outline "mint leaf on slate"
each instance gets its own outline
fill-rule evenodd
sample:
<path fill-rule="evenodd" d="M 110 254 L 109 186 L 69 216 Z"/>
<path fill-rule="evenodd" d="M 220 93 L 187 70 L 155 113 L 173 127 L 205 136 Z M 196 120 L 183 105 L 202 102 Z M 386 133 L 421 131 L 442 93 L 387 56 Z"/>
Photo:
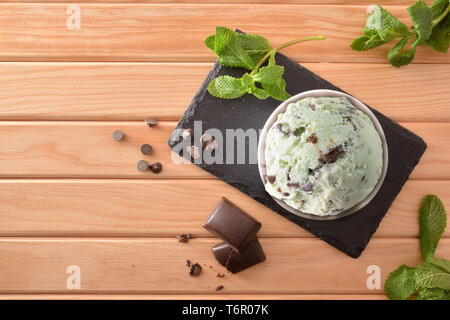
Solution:
<path fill-rule="evenodd" d="M 418 287 L 423 288 L 438 288 L 446 290 L 450 290 L 450 273 L 444 271 L 440 268 L 432 264 L 427 263 L 420 265 L 416 268 L 414 275 L 414 279 Z"/>
<path fill-rule="evenodd" d="M 238 98 L 244 95 L 247 91 L 247 87 L 244 86 L 241 78 L 237 78 L 229 76 L 221 76 L 214 79 L 208 86 L 208 90 L 210 94 L 216 97 L 224 99 L 233 99 Z"/>
<path fill-rule="evenodd" d="M 417 297 L 418 300 L 450 300 L 450 291 L 445 290 L 438 288 L 424 288 L 420 290 L 419 291 Z"/>
<path fill-rule="evenodd" d="M 272 97 L 278 100 L 283 101 L 291 97 L 291 95 L 290 94 L 286 92 L 286 83 L 284 79 L 280 78 L 276 82 L 272 83 L 262 83 L 262 86 L 265 91 Z"/>
<path fill-rule="evenodd" d="M 238 37 L 236 33 L 230 29 L 224 27 L 216 27 L 216 33 L 214 39 L 214 51 L 218 57 L 219 63 L 225 66 L 232 67 L 239 67 L 247 69 L 252 70 L 256 65 L 253 60 L 250 56 L 244 49 L 240 42 Z M 206 39 L 209 41 L 206 44 L 211 46 L 211 40 Z"/>
<path fill-rule="evenodd" d="M 252 59 L 255 65 L 272 49 L 268 40 L 261 36 L 254 34 L 236 34 L 243 48 L 249 55 Z"/>
<path fill-rule="evenodd" d="M 409 64 L 414 58 L 416 49 L 414 47 L 410 49 L 404 50 L 403 49 L 408 41 L 410 37 L 406 37 L 402 39 L 389 51 L 388 55 L 388 59 L 391 64 L 396 67 L 400 67 Z"/>
<path fill-rule="evenodd" d="M 403 300 L 407 298 L 413 294 L 417 289 L 417 285 L 415 279 L 415 269 L 407 266 L 403 265 L 397 269 L 390 273 L 388 277 L 385 282 L 384 289 L 389 299 L 396 300 Z"/>
<path fill-rule="evenodd" d="M 430 39 L 428 39 L 427 44 L 434 48 L 437 51 L 445 53 L 447 52 L 450 44 L 450 13 L 438 25 L 434 27 Z"/>
<path fill-rule="evenodd" d="M 423 0 L 420 0 L 408 8 L 407 9 L 413 22 L 414 28 L 418 35 L 416 40 L 412 46 L 415 47 L 418 45 L 422 44 L 422 42 L 429 39 L 431 35 L 432 31 L 432 13 L 431 11 Z"/>
<path fill-rule="evenodd" d="M 273 66 L 268 66 L 260 68 L 258 72 L 253 76 L 253 79 L 258 82 L 265 83 L 271 83 L 275 82 L 279 79 L 283 77 L 282 76 L 284 72 L 284 68 L 283 66 L 275 65 L 271 65 Z"/>
<path fill-rule="evenodd" d="M 434 195 L 428 195 L 424 197 L 420 211 L 419 221 L 420 227 L 420 242 L 423 259 L 427 262 L 433 258 L 436 247 L 446 227 L 446 215 L 444 206 L 438 197 Z"/>

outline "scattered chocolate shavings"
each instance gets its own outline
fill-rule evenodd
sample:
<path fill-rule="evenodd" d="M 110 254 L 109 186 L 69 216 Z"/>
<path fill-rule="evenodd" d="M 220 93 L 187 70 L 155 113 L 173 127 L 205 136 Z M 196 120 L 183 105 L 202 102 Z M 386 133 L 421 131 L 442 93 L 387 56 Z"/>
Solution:
<path fill-rule="evenodd" d="M 196 263 L 195 264 L 191 264 L 189 272 L 190 276 L 192 276 L 196 277 L 200 275 L 203 269 L 202 268 L 200 264 Z"/>
<path fill-rule="evenodd" d="M 344 150 L 342 146 L 340 145 L 334 148 L 330 148 L 328 152 L 327 153 L 320 156 L 318 160 L 322 163 L 334 163 L 343 153 L 344 155 Z"/>
<path fill-rule="evenodd" d="M 222 285 L 218 285 L 220 286 L 216 287 L 215 291 L 219 291 L 223 289 L 225 287 Z"/>
<path fill-rule="evenodd" d="M 189 233 L 190 234 L 181 234 L 177 236 L 178 241 L 182 243 L 186 243 L 190 240 L 188 239 L 193 239 L 194 237 L 193 235 Z"/>
<path fill-rule="evenodd" d="M 313 144 L 316 144 L 318 140 L 317 136 L 316 136 L 314 132 L 312 135 L 307 138 L 307 142 L 309 142 Z"/>
<path fill-rule="evenodd" d="M 275 182 L 276 178 L 276 176 L 270 175 L 267 176 L 267 181 L 272 184 Z"/>

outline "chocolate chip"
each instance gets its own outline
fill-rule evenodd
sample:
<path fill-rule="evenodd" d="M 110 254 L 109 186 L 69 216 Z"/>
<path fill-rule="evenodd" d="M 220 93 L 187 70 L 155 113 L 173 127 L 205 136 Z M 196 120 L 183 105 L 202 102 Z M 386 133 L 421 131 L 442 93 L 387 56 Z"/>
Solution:
<path fill-rule="evenodd" d="M 220 286 L 216 287 L 215 291 L 219 291 L 223 289 L 225 287 L 222 285 L 218 285 Z"/>
<path fill-rule="evenodd" d="M 289 167 L 287 175 L 287 181 L 290 181 L 291 180 L 290 175 L 292 168 L 293 167 Z"/>
<path fill-rule="evenodd" d="M 276 178 L 276 176 L 270 175 L 268 175 L 267 178 L 268 182 L 272 184 L 275 182 Z"/>
<path fill-rule="evenodd" d="M 159 162 L 155 162 L 150 165 L 150 169 L 153 173 L 157 174 L 161 172 L 162 170 L 162 164 Z"/>
<path fill-rule="evenodd" d="M 186 262 L 186 266 L 189 267 L 191 266 L 191 261 L 187 259 Z"/>
<path fill-rule="evenodd" d="M 276 190 L 279 192 L 281 192 L 281 187 L 280 187 Z"/>
<path fill-rule="evenodd" d="M 216 274 L 216 277 L 223 278 L 225 275 L 224 274 L 219 272 L 219 273 Z"/>
<path fill-rule="evenodd" d="M 196 263 L 194 264 L 192 264 L 190 268 L 189 273 L 190 275 L 196 277 L 200 275 L 202 271 L 202 266 L 201 268 L 200 264 Z"/>
<path fill-rule="evenodd" d="M 308 192 L 312 191 L 313 190 L 313 186 L 312 184 L 308 182 L 308 183 L 303 184 L 301 187 L 302 190 Z"/>
<path fill-rule="evenodd" d="M 281 194 L 286 197 L 290 195 L 289 193 L 286 192 L 284 193 Z"/>
<path fill-rule="evenodd" d="M 141 147 L 141 152 L 145 155 L 149 155 L 151 154 L 153 150 L 151 145 L 147 144 L 143 144 Z"/>
<path fill-rule="evenodd" d="M 156 126 L 157 124 L 157 120 L 152 118 L 147 118 L 145 121 L 146 124 L 150 127 Z"/>
<path fill-rule="evenodd" d="M 344 151 L 343 147 L 339 145 L 334 148 L 330 148 L 328 152 L 327 153 L 320 156 L 318 160 L 323 163 L 334 163 L 344 152 Z"/>
<path fill-rule="evenodd" d="M 294 188 L 299 187 L 299 183 L 297 182 L 293 182 L 291 183 L 287 183 L 287 186 L 291 188 Z"/>
<path fill-rule="evenodd" d="M 194 238 L 195 237 L 191 234 L 181 234 L 177 236 L 178 241 L 182 243 L 187 243 L 189 240 Z"/>
<path fill-rule="evenodd" d="M 189 128 L 187 129 L 185 129 L 182 134 L 183 140 L 187 139 L 191 139 L 191 138 L 193 135 L 193 130 Z"/>
<path fill-rule="evenodd" d="M 318 139 L 317 138 L 317 137 L 314 132 L 312 135 L 307 138 L 307 142 L 309 142 L 313 144 L 316 144 Z"/>
<path fill-rule="evenodd" d="M 144 172 L 148 170 L 149 168 L 149 163 L 145 160 L 139 160 L 137 164 L 137 168 L 140 172 Z"/>
<path fill-rule="evenodd" d="M 113 140 L 118 141 L 122 140 L 124 137 L 124 133 L 120 130 L 115 130 L 112 134 L 112 136 Z"/>
<path fill-rule="evenodd" d="M 203 148 L 204 148 L 211 143 L 214 139 L 207 133 L 206 133 L 200 137 L 200 143 Z"/>
<path fill-rule="evenodd" d="M 198 147 L 196 146 L 188 146 L 187 145 L 186 150 L 193 159 L 198 159 L 200 157 L 200 153 Z"/>

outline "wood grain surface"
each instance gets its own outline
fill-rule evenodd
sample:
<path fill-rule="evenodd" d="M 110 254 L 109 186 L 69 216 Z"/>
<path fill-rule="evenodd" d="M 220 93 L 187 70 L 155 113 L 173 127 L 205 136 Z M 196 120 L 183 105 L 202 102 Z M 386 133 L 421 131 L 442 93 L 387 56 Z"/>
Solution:
<path fill-rule="evenodd" d="M 0 6 L 0 299 L 385 299 L 383 288 L 371 290 L 367 288 L 367 266 L 376 265 L 381 269 L 382 285 L 389 272 L 402 264 L 414 266 L 422 262 L 419 245 L 418 209 L 424 194 L 437 194 L 450 209 L 450 108 L 450 55 L 435 52 L 426 47 L 419 48 L 413 64 L 400 69 L 391 67 L 385 59 L 390 45 L 364 53 L 352 51 L 349 46 L 353 38 L 359 36 L 366 20 L 370 0 L 89 0 L 56 2 L 47 0 L 5 0 Z M 325 34 L 327 40 L 305 43 L 286 49 L 283 53 L 380 111 L 422 137 L 428 145 L 428 149 L 390 209 L 367 248 L 359 259 L 352 259 L 228 185 L 193 165 L 173 163 L 167 139 L 210 69 L 215 57 L 202 43 L 218 24 L 266 36 L 274 46 L 304 35 Z M 235 275 L 230 274 L 214 260 L 209 248 L 219 241 L 200 226 L 222 196 L 226 196 L 263 223 L 259 235 L 268 261 Z M 406 9 L 413 0 L 379 0 L 381 4 L 407 24 L 411 24 Z M 137 160 L 161 161 L 164 168 L 160 175 L 136 171 Z M 66 284 L 70 264 L 81 268 L 81 290 L 69 290 Z M 67 9 L 73 3 L 81 9 L 81 29 L 69 29 Z M 437 250 L 438 257 L 450 259 L 450 228 L 447 228 Z M 197 278 L 189 277 L 186 259 L 202 264 L 205 271 Z M 197 237 L 187 243 L 179 243 L 175 236 L 181 233 L 192 233 Z M 154 149 L 152 156 L 143 156 L 139 149 L 143 143 L 150 143 Z M 110 136 L 116 128 L 125 131 L 125 140 L 114 142 Z M 142 122 L 147 116 L 159 119 L 158 125 L 151 129 Z M 215 288 L 221 284 L 226 288 L 216 293 Z M 218 271 L 226 273 L 225 278 L 217 278 Z"/>

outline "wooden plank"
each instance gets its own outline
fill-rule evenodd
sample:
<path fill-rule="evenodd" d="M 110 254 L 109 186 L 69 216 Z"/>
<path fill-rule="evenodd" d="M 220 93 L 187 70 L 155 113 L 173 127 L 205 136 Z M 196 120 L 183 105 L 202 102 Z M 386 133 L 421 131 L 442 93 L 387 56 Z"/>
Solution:
<path fill-rule="evenodd" d="M 70 15 L 65 12 L 69 4 L 32 4 L 0 4 L 0 25 L 7 26 L 0 30 L 0 60 L 5 61 L 212 61 L 216 58 L 204 45 L 203 40 L 214 31 L 215 25 L 223 25 L 266 36 L 275 46 L 299 37 L 314 34 L 323 34 L 327 36 L 327 41 L 316 41 L 287 48 L 283 52 L 297 61 L 308 62 L 367 62 L 386 63 L 386 54 L 390 48 L 380 48 L 364 53 L 355 52 L 350 49 L 351 40 L 360 35 L 367 17 L 366 6 L 282 5 L 246 5 L 150 4 L 81 4 L 81 29 L 69 29 L 66 25 Z M 419 63 L 450 63 L 450 55 L 435 52 L 430 48 L 425 47 L 418 50 L 414 62 Z M 404 21 L 410 21 L 405 6 L 388 6 L 390 11 Z"/>
<path fill-rule="evenodd" d="M 258 237 L 315 237 L 308 232 L 280 216 L 256 201 L 219 180 L 120 180 L 0 180 L 0 236 L 115 236 L 174 237 L 182 233 L 191 233 L 198 237 L 212 237 L 201 226 L 222 196 L 231 200 L 244 209 L 263 224 Z M 450 208 L 450 181 L 430 181 L 410 180 L 405 186 L 382 222 L 374 236 L 379 238 L 394 237 L 419 237 L 418 212 L 423 195 L 431 193 L 438 195 L 443 202 L 445 207 Z M 450 237 L 450 228 L 447 228 L 443 236 Z"/>
<path fill-rule="evenodd" d="M 0 135 L 8 139 L 0 139 L 0 177 L 5 178 L 141 178 L 211 178 L 212 176 L 199 168 L 190 164 L 175 164 L 171 158 L 172 150 L 166 145 L 176 122 L 160 122 L 157 127 L 149 128 L 142 122 L 50 122 L 23 122 L 7 121 L 0 123 Z M 422 137 L 428 144 L 428 149 L 411 177 L 415 179 L 450 179 L 450 161 L 447 155 L 450 153 L 450 146 L 447 142 L 447 138 L 450 134 L 450 123 L 401 123 L 406 127 Z M 144 173 L 138 172 L 136 168 L 137 161 L 144 158 L 153 161 L 160 161 L 164 167 L 163 171 L 157 175 L 150 172 Z M 145 158 L 140 151 L 140 146 L 144 143 L 150 143 L 154 148 L 154 154 Z M 126 134 L 126 138 L 119 142 L 112 140 L 111 135 L 115 129 L 120 129 Z"/>
<path fill-rule="evenodd" d="M 216 277 L 217 272 L 223 272 L 223 268 L 214 259 L 210 251 L 211 246 L 219 241 L 218 239 L 195 239 L 186 244 L 170 239 L 37 239 L 1 238 L 0 243 L 0 293 L 74 293 L 66 288 L 67 275 L 66 270 L 69 265 L 78 265 L 81 271 L 81 289 L 76 292 L 83 293 L 214 293 L 214 289 L 221 284 L 225 286 L 223 293 L 293 293 L 297 294 L 338 293 L 359 293 L 363 294 L 382 293 L 382 289 L 369 290 L 366 285 L 368 265 L 378 265 L 381 270 L 382 284 L 389 273 L 403 263 L 414 267 L 422 262 L 418 239 L 374 239 L 359 259 L 352 259 L 318 239 L 260 239 L 267 256 L 267 261 L 235 275 L 228 274 L 223 278 Z M 204 272 L 197 278 L 190 277 L 185 263 L 187 258 L 203 265 Z M 436 256 L 450 257 L 450 239 L 442 239 L 438 247 Z"/>
<path fill-rule="evenodd" d="M 64 0 L 64 3 L 75 3 L 79 4 L 90 3 L 171 3 L 175 4 L 179 3 L 204 4 L 271 4 L 275 5 L 286 4 L 295 4 L 300 5 L 311 4 L 316 5 L 320 4 L 339 5 L 369 5 L 374 3 L 372 0 L 83 0 L 79 1 L 75 0 Z M 375 3 L 383 5 L 410 5 L 412 1 L 406 0 L 380 0 Z M 5 3 L 52 3 L 55 1 L 49 0 L 1 0 Z M 427 0 L 425 2 L 429 4 L 433 1 Z"/>
<path fill-rule="evenodd" d="M 252 293 L 248 294 L 225 294 L 221 292 L 210 294 L 0 294 L 0 300 L 387 300 L 386 294 L 297 294 L 256 294 Z"/>
<path fill-rule="evenodd" d="M 1 100 L 0 119 L 5 120 L 142 120 L 150 115 L 167 120 L 178 120 L 184 112 L 211 67 L 211 63 L 44 63 L 0 63 L 0 94 Z M 447 104 L 449 97 L 449 81 L 447 76 L 450 72 L 450 64 L 440 64 L 430 65 L 418 64 L 405 68 L 397 69 L 387 64 L 307 63 L 303 65 L 397 121 L 450 121 L 450 111 Z"/>

